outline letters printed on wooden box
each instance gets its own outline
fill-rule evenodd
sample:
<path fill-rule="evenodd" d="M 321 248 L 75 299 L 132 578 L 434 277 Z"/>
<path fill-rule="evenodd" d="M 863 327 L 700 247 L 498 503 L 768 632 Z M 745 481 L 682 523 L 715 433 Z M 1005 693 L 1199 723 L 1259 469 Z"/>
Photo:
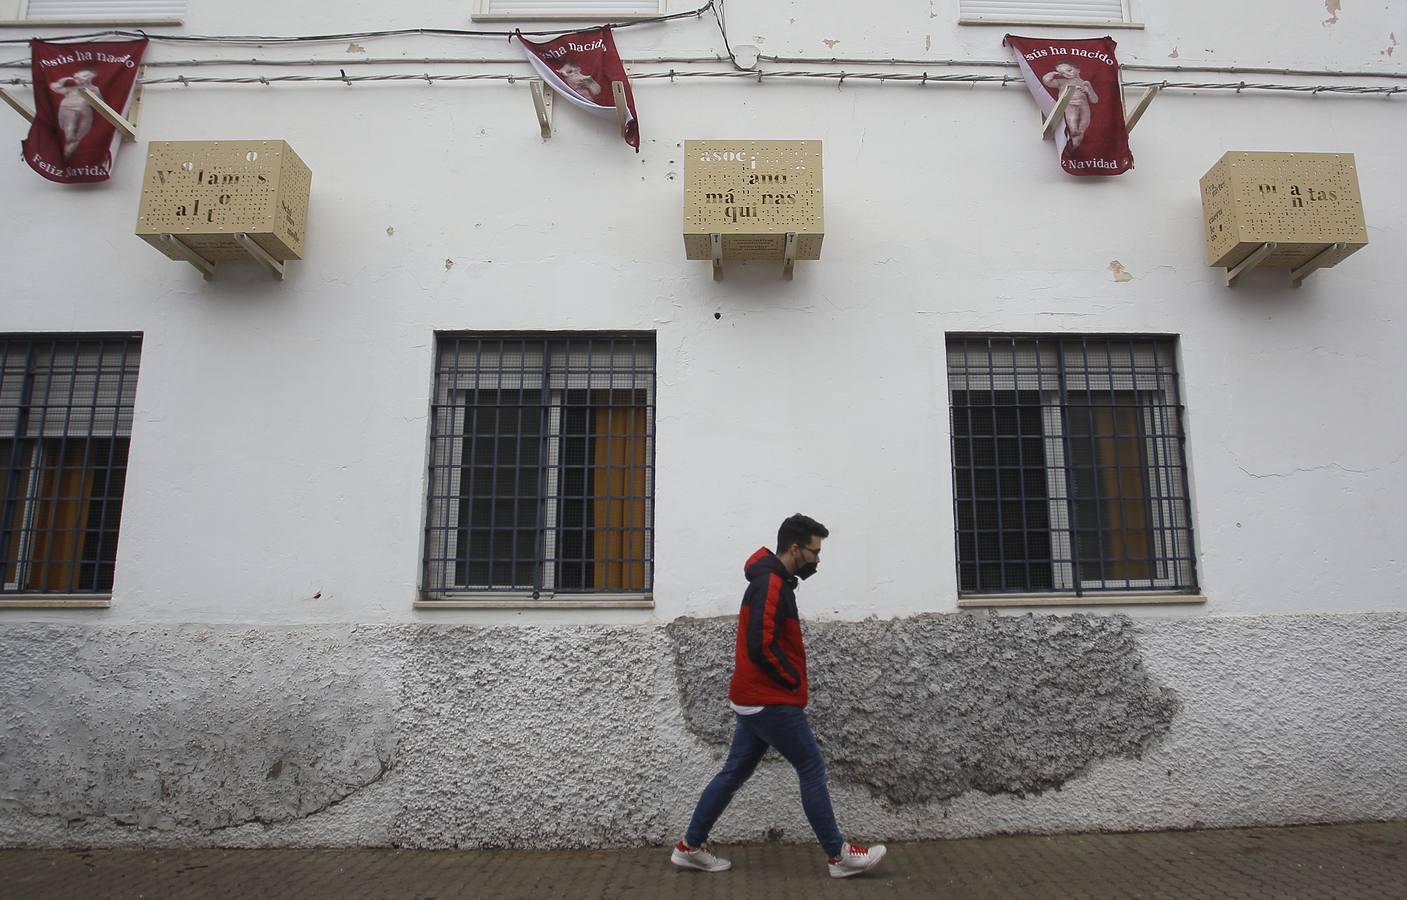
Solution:
<path fill-rule="evenodd" d="M 136 233 L 172 258 L 180 258 L 160 236 L 169 233 L 209 261 L 246 257 L 247 252 L 233 236 L 242 232 L 277 261 L 303 258 L 312 172 L 286 142 L 276 141 L 188 141 L 154 142 L 150 145 Z"/>
<path fill-rule="evenodd" d="M 822 195 L 821 141 L 690 140 L 685 142 L 685 184 L 684 241 L 688 260 L 711 259 L 711 234 L 722 235 L 722 255 L 725 260 L 783 260 L 786 233 L 797 234 L 795 259 L 818 260 L 824 233 Z"/>
<path fill-rule="evenodd" d="M 1367 244 L 1367 233 L 1353 155 L 1345 153 L 1309 153 L 1229 151 L 1201 180 L 1208 265 L 1232 268 L 1268 242 L 1277 245 L 1258 265 L 1295 269 L 1340 243 L 1345 246 L 1318 260 L 1319 267 L 1331 266 Z"/>

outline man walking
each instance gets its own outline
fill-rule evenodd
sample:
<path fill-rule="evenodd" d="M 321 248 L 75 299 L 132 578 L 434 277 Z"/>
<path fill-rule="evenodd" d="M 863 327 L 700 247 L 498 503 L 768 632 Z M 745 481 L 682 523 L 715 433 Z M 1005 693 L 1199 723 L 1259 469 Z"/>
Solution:
<path fill-rule="evenodd" d="M 736 713 L 735 732 L 725 766 L 704 789 L 684 838 L 673 849 L 671 862 L 680 867 L 714 872 L 728 870 L 732 863 L 713 854 L 706 843 L 710 831 L 739 788 L 748 779 L 769 747 L 775 748 L 798 772 L 803 809 L 827 856 L 829 875 L 838 878 L 853 876 L 876 865 L 887 852 L 883 845 L 867 847 L 845 841 L 837 828 L 826 783 L 826 767 L 804 710 L 808 696 L 806 659 L 794 593 L 798 582 L 816 573 L 823 540 L 829 536 L 828 528 L 800 513 L 786 519 L 779 528 L 776 553 L 761 547 L 745 562 L 748 585 L 741 604 L 737 630 L 734 671 L 729 692 L 730 707 Z"/>

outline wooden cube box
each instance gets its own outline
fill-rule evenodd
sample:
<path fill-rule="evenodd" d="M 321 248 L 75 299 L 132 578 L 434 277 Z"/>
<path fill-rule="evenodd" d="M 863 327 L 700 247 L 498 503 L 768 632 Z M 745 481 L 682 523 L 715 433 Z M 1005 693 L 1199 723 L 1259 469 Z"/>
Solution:
<path fill-rule="evenodd" d="M 208 261 L 249 257 L 233 236 L 244 232 L 276 261 L 303 258 L 312 172 L 286 142 L 274 141 L 184 141 L 150 142 L 136 234 L 174 259 L 183 259 L 160 235 L 171 234 Z"/>
<path fill-rule="evenodd" d="M 1367 233 L 1353 155 L 1345 153 L 1301 153 L 1228 151 L 1200 180 L 1209 266 L 1233 268 L 1267 242 L 1278 245 L 1258 265 L 1296 269 L 1337 243 L 1347 245 L 1318 260 L 1317 267 L 1330 267 L 1367 244 Z"/>
<path fill-rule="evenodd" d="M 795 259 L 819 260 L 824 228 L 823 218 L 821 141 L 755 141 L 689 140 L 684 143 L 685 200 L 683 233 L 687 260 L 712 259 L 711 234 L 721 234 L 723 259 L 729 261 L 783 260 L 786 233 L 797 233 Z"/>

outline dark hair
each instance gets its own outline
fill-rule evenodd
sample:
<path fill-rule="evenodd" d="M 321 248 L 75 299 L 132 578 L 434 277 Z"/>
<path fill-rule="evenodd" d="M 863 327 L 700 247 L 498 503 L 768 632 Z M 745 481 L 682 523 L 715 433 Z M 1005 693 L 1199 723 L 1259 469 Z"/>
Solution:
<path fill-rule="evenodd" d="M 809 545 L 812 537 L 828 538 L 829 530 L 823 525 L 810 517 L 797 513 L 784 520 L 778 530 L 776 553 L 781 554 L 794 543 Z"/>

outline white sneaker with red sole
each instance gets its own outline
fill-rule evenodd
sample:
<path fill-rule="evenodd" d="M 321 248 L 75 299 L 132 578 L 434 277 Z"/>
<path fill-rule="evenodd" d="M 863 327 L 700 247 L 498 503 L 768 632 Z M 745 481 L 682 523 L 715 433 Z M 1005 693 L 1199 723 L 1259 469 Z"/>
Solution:
<path fill-rule="evenodd" d="M 710 872 L 718 872 L 727 870 L 731 868 L 731 862 L 716 856 L 706 844 L 696 848 L 690 848 L 681 840 L 674 846 L 671 858 L 673 864 L 682 868 L 693 869 Z"/>
<path fill-rule="evenodd" d="M 885 845 L 876 845 L 869 847 L 847 842 L 843 845 L 841 855 L 827 859 L 829 874 L 835 878 L 845 878 L 865 872 L 879 863 L 884 857 L 887 851 Z"/>

